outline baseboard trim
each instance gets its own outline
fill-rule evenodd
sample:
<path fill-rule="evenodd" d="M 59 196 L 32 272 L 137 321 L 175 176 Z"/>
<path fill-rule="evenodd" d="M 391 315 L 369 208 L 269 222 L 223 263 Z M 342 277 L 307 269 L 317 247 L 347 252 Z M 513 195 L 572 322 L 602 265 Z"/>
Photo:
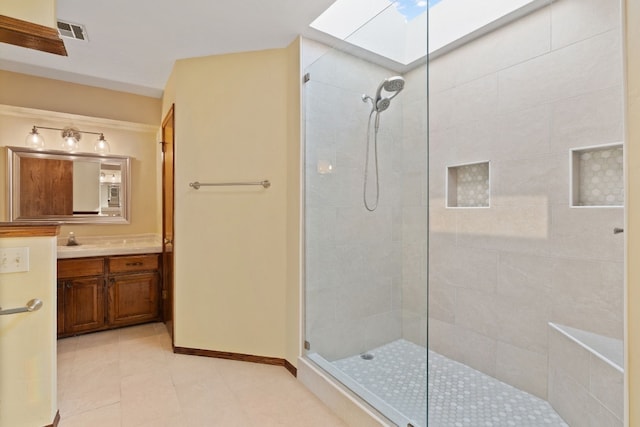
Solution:
<path fill-rule="evenodd" d="M 289 362 L 286 359 L 237 353 L 209 350 L 198 349 L 174 346 L 173 349 L 174 353 L 181 354 L 217 358 L 247 362 L 281 366 L 288 370 L 293 376 L 297 376 L 297 369 Z"/>
<path fill-rule="evenodd" d="M 297 377 L 297 368 L 287 360 L 285 358 L 284 363 L 284 367 L 295 377 Z"/>
<path fill-rule="evenodd" d="M 58 427 L 58 425 L 60 421 L 60 415 L 59 411 L 57 411 L 52 424 L 45 426 L 46 427 Z"/>

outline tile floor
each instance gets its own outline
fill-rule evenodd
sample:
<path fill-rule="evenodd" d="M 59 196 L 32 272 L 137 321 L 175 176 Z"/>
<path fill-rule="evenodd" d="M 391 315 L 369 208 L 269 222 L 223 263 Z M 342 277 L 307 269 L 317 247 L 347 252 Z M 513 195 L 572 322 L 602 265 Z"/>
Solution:
<path fill-rule="evenodd" d="M 567 425 L 553 409 L 548 402 L 482 373 L 470 367 L 429 350 L 427 375 L 427 353 L 425 348 L 401 339 L 366 352 L 374 358 L 363 358 L 359 355 L 335 361 L 334 365 L 369 391 L 382 399 L 402 413 L 416 426 L 443 427 L 511 426 L 522 427 L 566 427 Z M 427 381 L 429 386 L 428 419 L 427 424 Z"/>
<path fill-rule="evenodd" d="M 261 426 L 348 427 L 282 367 L 194 356 L 172 354 L 169 336 L 162 322 L 143 325 L 58 340 L 58 404 L 61 416 L 60 427 L 168 427 Z"/>

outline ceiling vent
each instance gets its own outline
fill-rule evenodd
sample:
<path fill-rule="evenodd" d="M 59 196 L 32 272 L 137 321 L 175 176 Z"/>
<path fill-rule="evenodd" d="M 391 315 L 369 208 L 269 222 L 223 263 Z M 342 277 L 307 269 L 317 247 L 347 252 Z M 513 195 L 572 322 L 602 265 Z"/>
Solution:
<path fill-rule="evenodd" d="M 57 26 L 58 32 L 61 37 L 69 38 L 84 41 L 88 41 L 86 29 L 83 25 L 67 22 L 61 21 L 57 21 Z"/>

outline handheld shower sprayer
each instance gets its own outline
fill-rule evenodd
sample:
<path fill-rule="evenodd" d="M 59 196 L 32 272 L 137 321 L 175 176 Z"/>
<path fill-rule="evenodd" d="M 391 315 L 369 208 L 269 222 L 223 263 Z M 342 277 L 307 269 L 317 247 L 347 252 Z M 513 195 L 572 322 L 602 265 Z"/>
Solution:
<path fill-rule="evenodd" d="M 380 114 L 391 106 L 391 100 L 396 96 L 404 89 L 405 81 L 401 76 L 395 76 L 384 79 L 377 88 L 375 99 L 365 94 L 360 97 L 364 103 L 371 102 L 372 106 L 367 127 L 367 139 L 364 174 L 363 195 L 363 201 L 366 209 L 371 212 L 376 211 L 379 200 L 379 181 L 377 141 L 380 121 Z M 369 166 L 370 138 L 371 121 L 374 113 L 375 113 L 373 145 L 375 174 L 375 204 L 370 205 L 367 199 L 367 189 Z M 383 91 L 390 93 L 390 96 L 383 96 Z"/>
<path fill-rule="evenodd" d="M 372 105 L 372 111 L 381 112 L 389 108 L 391 99 L 398 95 L 403 89 L 406 81 L 400 76 L 394 76 L 383 80 L 377 88 L 375 99 L 365 94 L 362 95 L 363 102 L 367 102 L 371 101 Z M 383 90 L 392 94 L 389 96 L 383 96 Z"/>
<path fill-rule="evenodd" d="M 377 90 L 376 95 L 376 100 L 386 99 L 390 100 L 399 94 L 399 92 L 403 90 L 405 84 L 405 80 L 399 76 L 395 76 L 386 79 L 380 84 Z M 390 97 L 382 98 L 382 92 L 383 88 L 387 92 L 391 92 L 392 94 Z"/>

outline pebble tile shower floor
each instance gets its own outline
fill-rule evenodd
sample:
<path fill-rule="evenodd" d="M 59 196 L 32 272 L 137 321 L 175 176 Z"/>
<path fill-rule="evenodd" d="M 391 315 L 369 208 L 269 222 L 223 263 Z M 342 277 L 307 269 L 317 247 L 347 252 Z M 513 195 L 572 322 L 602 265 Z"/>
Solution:
<path fill-rule="evenodd" d="M 501 427 L 506 426 L 529 427 L 567 427 L 565 423 L 547 402 L 460 363 L 429 350 L 428 403 L 429 427 Z M 374 359 L 367 360 L 358 355 L 336 361 L 333 365 L 404 414 L 417 427 L 426 427 L 427 402 L 425 390 L 426 378 L 426 353 L 424 348 L 405 340 L 398 340 L 367 352 Z"/>

